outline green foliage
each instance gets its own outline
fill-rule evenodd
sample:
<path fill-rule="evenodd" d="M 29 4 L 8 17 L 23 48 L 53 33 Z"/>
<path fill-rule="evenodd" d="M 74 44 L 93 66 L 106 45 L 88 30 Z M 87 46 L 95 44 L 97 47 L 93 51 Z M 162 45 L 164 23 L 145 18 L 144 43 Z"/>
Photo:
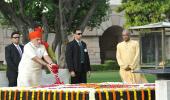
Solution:
<path fill-rule="evenodd" d="M 55 58 L 57 58 L 54 51 L 53 51 L 51 46 L 49 46 L 47 50 L 48 54 L 51 58 L 53 61 L 53 62 L 57 63 L 57 59 Z"/>
<path fill-rule="evenodd" d="M 166 19 L 168 20 L 170 19 L 169 15 L 170 17 L 170 1 L 168 0 L 123 0 L 122 3 L 122 5 L 118 7 L 116 11 L 119 12 L 125 11 L 123 12 L 125 12 L 125 16 L 126 20 L 125 27 L 134 26 L 142 25 L 152 23 L 163 21 Z"/>
<path fill-rule="evenodd" d="M 42 24 L 41 18 L 43 14 L 44 15 L 45 15 L 48 21 L 48 23 L 51 29 L 54 29 L 56 23 L 54 23 L 55 21 L 55 17 L 58 16 L 59 16 L 59 1 L 57 0 L 24 0 L 23 5 L 23 10 L 24 16 L 25 14 L 27 18 L 32 20 L 37 23 Z M 76 5 L 77 9 L 76 13 L 74 15 L 72 9 L 73 8 L 72 5 L 78 0 L 71 0 L 70 3 L 72 4 L 67 4 L 67 2 L 62 8 L 63 14 L 66 22 L 70 21 L 68 20 L 73 20 L 70 25 L 67 29 L 69 31 L 71 31 L 77 27 L 79 27 L 83 21 L 88 12 L 92 6 L 94 2 L 94 0 L 79 0 L 80 4 Z M 106 19 L 103 18 L 105 17 L 109 8 L 109 4 L 108 1 L 110 0 L 98 0 L 94 3 L 96 3 L 96 9 L 93 13 L 93 15 L 88 22 L 88 26 L 93 28 L 94 27 L 99 26 L 102 21 Z M 17 0 L 13 0 L 12 4 L 15 10 L 15 12 L 19 15 L 17 16 L 21 16 L 20 11 L 19 1 Z M 47 12 L 43 13 L 44 8 L 47 8 L 48 10 Z M 73 19 L 70 19 L 70 16 L 73 14 Z M 56 12 L 58 12 L 58 15 L 56 15 Z M 56 19 L 59 20 L 61 19 Z M 64 1 L 63 3 L 65 3 Z M 57 27 L 59 27 L 58 25 Z"/>
<path fill-rule="evenodd" d="M 112 70 L 118 70 L 119 68 L 119 67 L 116 61 L 110 60 L 106 60 L 104 64 L 96 65 L 91 65 L 92 71 L 99 71 Z"/>
<path fill-rule="evenodd" d="M 97 9 L 96 7 L 97 11 L 96 9 L 95 11 L 92 18 L 89 20 L 88 26 L 93 27 L 99 26 L 101 22 L 106 20 L 107 18 L 103 16 L 106 16 L 108 12 L 109 6 L 108 0 L 97 0 Z"/>
<path fill-rule="evenodd" d="M 0 65 L 0 71 L 5 71 L 7 69 L 7 65 L 1 64 Z"/>
<path fill-rule="evenodd" d="M 0 15 L 0 25 L 9 25 L 10 23 L 7 19 L 6 20 L 1 12 Z"/>

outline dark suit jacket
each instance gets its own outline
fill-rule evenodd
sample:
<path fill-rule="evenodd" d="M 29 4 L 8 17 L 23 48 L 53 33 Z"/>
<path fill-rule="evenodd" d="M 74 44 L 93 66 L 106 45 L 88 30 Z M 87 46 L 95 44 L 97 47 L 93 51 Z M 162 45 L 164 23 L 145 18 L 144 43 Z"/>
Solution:
<path fill-rule="evenodd" d="M 72 71 L 79 72 L 83 69 L 81 69 L 80 52 L 80 47 L 77 42 L 78 41 L 74 40 L 70 42 L 69 42 L 66 48 L 66 62 L 69 70 Z M 84 49 L 84 53 L 85 57 L 84 66 L 85 67 L 84 70 L 86 72 L 91 70 L 90 65 L 89 56 L 87 50 L 86 43 L 82 41 L 81 42 Z"/>
<path fill-rule="evenodd" d="M 21 58 L 17 49 L 13 43 L 5 47 L 5 59 L 7 63 L 7 77 L 17 77 L 18 73 L 18 66 L 21 59 Z M 21 45 L 19 45 L 22 51 L 23 53 L 23 46 Z"/>

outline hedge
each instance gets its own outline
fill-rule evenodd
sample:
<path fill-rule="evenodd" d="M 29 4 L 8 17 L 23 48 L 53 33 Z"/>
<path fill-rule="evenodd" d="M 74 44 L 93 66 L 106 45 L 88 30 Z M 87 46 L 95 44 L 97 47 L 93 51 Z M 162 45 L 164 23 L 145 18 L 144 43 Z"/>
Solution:
<path fill-rule="evenodd" d="M 99 71 L 112 70 L 119 70 L 119 67 L 116 61 L 114 60 L 106 60 L 104 64 L 91 65 L 92 72 L 93 71 Z"/>
<path fill-rule="evenodd" d="M 5 71 L 7 69 L 7 65 L 1 64 L 0 65 L 0 71 Z"/>

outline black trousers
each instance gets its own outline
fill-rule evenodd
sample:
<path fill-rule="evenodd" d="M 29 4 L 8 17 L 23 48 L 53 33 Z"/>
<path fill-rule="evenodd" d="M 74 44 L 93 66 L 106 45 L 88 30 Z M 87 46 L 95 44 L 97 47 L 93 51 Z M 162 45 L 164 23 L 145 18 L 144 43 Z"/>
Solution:
<path fill-rule="evenodd" d="M 75 77 L 71 77 L 71 84 L 85 83 L 87 83 L 87 72 L 86 72 L 84 64 L 81 64 L 80 68 L 81 66 L 81 70 L 78 72 L 79 71 L 75 72 L 76 77 L 75 75 Z"/>
<path fill-rule="evenodd" d="M 9 82 L 8 86 L 11 87 L 17 86 L 17 77 L 6 77 L 8 78 L 8 82 Z"/>

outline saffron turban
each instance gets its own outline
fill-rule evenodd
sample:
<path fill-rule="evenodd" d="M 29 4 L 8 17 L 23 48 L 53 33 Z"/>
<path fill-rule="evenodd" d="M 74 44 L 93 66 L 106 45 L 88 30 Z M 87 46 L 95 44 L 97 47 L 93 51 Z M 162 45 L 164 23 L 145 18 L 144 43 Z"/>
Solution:
<path fill-rule="evenodd" d="M 37 31 L 41 33 L 44 31 L 40 26 L 35 28 L 34 27 L 34 31 Z"/>
<path fill-rule="evenodd" d="M 42 36 L 41 32 L 37 31 L 32 31 L 34 32 L 30 32 L 29 35 L 29 39 L 32 40 L 36 38 L 42 38 Z"/>

